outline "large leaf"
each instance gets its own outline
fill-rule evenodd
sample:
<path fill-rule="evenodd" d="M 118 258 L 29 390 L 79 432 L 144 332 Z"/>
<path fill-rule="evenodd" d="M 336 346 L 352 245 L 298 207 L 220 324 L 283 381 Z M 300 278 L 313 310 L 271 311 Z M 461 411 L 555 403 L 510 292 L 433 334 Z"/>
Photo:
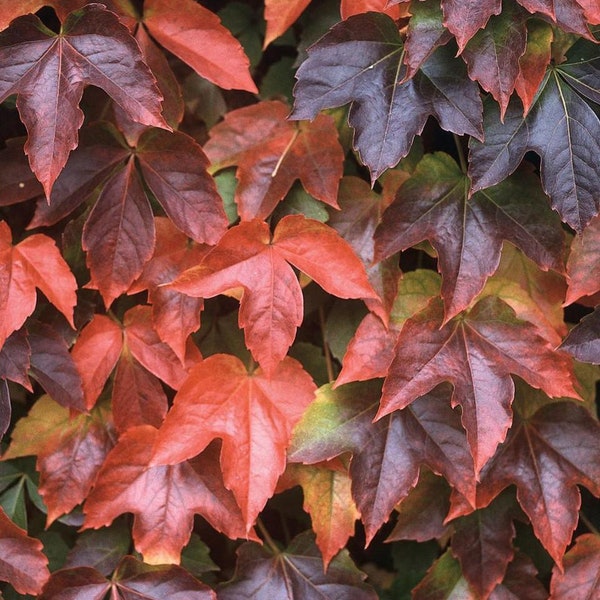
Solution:
<path fill-rule="evenodd" d="M 541 157 L 541 176 L 544 189 L 551 199 L 552 205 L 560 214 L 563 220 L 580 232 L 600 209 L 600 175 L 595 166 L 594 158 L 600 151 L 600 120 L 589 101 L 596 102 L 600 100 L 600 62 L 595 53 L 597 47 L 583 39 L 570 50 L 571 60 L 549 69 L 528 115 L 524 118 L 521 106 L 515 101 L 509 105 L 503 123 L 495 103 L 486 103 L 484 123 L 485 142 L 471 141 L 469 174 L 472 179 L 472 191 L 480 190 L 504 180 L 519 164 L 528 150 L 534 150 Z"/>
<path fill-rule="evenodd" d="M 46 297 L 65 317 L 73 327 L 73 309 L 76 303 L 76 295 L 77 283 L 69 268 L 52 239 L 42 234 L 35 234 L 25 239 L 15 246 L 12 245 L 12 233 L 6 222 L 0 220 L 0 347 L 11 334 L 22 326 L 26 319 L 35 309 L 37 300 L 36 287 L 42 291 Z"/>
<path fill-rule="evenodd" d="M 222 438 L 223 444 L 221 463 L 225 485 L 232 491 L 241 509 L 248 531 L 268 498 L 272 496 L 279 477 L 285 469 L 285 452 L 289 444 L 292 429 L 312 400 L 316 386 L 298 362 L 288 357 L 267 375 L 259 370 L 249 374 L 240 360 L 233 356 L 221 354 L 211 356 L 195 367 L 176 395 L 173 406 L 158 433 L 152 464 L 177 464 L 198 454 L 215 438 Z"/>
<path fill-rule="evenodd" d="M 231 537 L 254 537 L 246 526 L 232 494 L 224 487 L 218 460 L 217 450 L 214 446 L 192 461 L 172 466 L 155 466 L 151 464 L 153 447 L 158 431 L 150 425 L 142 425 L 130 429 L 123 434 L 103 464 L 94 487 L 84 505 L 85 527 L 97 528 L 108 525 L 120 514 L 131 511 L 134 515 L 133 536 L 136 548 L 143 556 L 145 562 L 150 564 L 179 563 L 182 548 L 189 540 L 193 524 L 193 514 L 198 513 L 205 517 L 211 525 Z"/>
<path fill-rule="evenodd" d="M 339 143 L 337 131 L 332 117 L 321 115 L 312 123 L 295 124 L 286 119 L 290 109 L 281 101 L 274 100 L 260 103 L 229 112 L 221 123 L 212 128 L 209 140 L 204 148 L 213 165 L 213 171 L 237 164 L 236 176 L 239 181 L 235 197 L 241 219 L 267 218 L 280 200 L 286 196 L 296 179 L 300 179 L 307 192 L 316 198 L 337 208 L 336 198 L 344 160 L 344 153 Z"/>
<path fill-rule="evenodd" d="M 477 303 L 466 316 L 458 317 L 444 325 L 443 310 L 440 301 L 433 301 L 425 310 L 406 322 L 400 333 L 395 350 L 395 355 L 386 379 L 378 417 L 386 415 L 397 409 L 405 407 L 443 381 L 450 381 L 455 386 L 451 403 L 462 405 L 462 420 L 472 452 L 477 473 L 494 454 L 498 444 L 504 440 L 512 421 L 511 405 L 514 395 L 514 384 L 509 374 L 516 374 L 534 387 L 543 389 L 549 396 L 578 398 L 570 363 L 565 355 L 555 352 L 548 342 L 540 336 L 532 325 L 517 319 L 512 309 L 499 299 L 489 296 Z"/>
<path fill-rule="evenodd" d="M 377 298 L 367 278 L 363 265 L 347 243 L 331 228 L 317 221 L 307 219 L 301 215 L 283 217 L 272 236 L 266 223 L 255 220 L 243 223 L 229 230 L 199 266 L 187 270 L 172 284 L 174 289 L 196 297 L 212 297 L 236 287 L 243 287 L 239 317 L 239 324 L 245 328 L 246 344 L 262 367 L 270 374 L 284 357 L 295 336 L 296 329 L 302 321 L 303 298 L 297 277 L 288 262 L 311 277 L 328 292 L 343 298 Z"/>
<path fill-rule="evenodd" d="M 494 273 L 499 264 L 503 239 L 510 241 L 518 246 L 544 269 L 553 268 L 561 271 L 564 235 L 557 218 L 553 215 L 539 186 L 538 179 L 531 173 L 523 172 L 495 187 L 468 197 L 468 180 L 453 159 L 444 153 L 427 154 L 420 162 L 411 178 L 401 186 L 394 201 L 386 211 L 376 233 L 377 257 L 386 257 L 415 245 L 425 239 L 430 241 L 438 253 L 439 269 L 442 274 L 442 289 L 447 321 L 466 308 L 483 287 L 488 276 Z"/>
<path fill-rule="evenodd" d="M 77 132 L 83 121 L 84 114 L 78 107 L 85 85 L 93 85 L 104 89 L 132 119 L 148 125 L 169 128 L 160 114 L 160 96 L 150 71 L 143 61 L 138 45 L 115 15 L 99 4 L 91 4 L 71 13 L 64 22 L 59 35 L 46 28 L 38 18 L 31 15 L 22 17 L 12 22 L 11 26 L 0 34 L 0 102 L 12 94 L 18 94 L 17 104 L 22 119 L 28 129 L 29 137 L 25 147 L 33 171 L 44 187 L 48 199 L 55 180 L 67 161 L 68 154 L 77 146 Z M 102 52 L 97 52 L 98 44 L 104 48 Z M 19 56 L 19 61 L 15 64 L 14 56 Z"/>
<path fill-rule="evenodd" d="M 355 129 L 354 144 L 362 160 L 369 168 L 373 180 L 408 154 L 415 136 L 421 132 L 429 116 L 435 116 L 443 128 L 459 135 L 468 134 L 481 140 L 481 101 L 477 85 L 466 77 L 464 64 L 453 57 L 452 48 L 439 48 L 422 66 L 419 73 L 409 80 L 402 82 L 407 69 L 402 62 L 403 44 L 394 21 L 386 15 L 379 13 L 368 13 L 354 16 L 335 26 L 309 50 L 309 58 L 298 68 L 294 108 L 291 117 L 295 119 L 313 119 L 320 110 L 352 103 L 349 113 L 349 123 Z"/>
<path fill-rule="evenodd" d="M 329 385 L 320 389 L 314 402 L 306 412 L 294 432 L 288 459 L 295 462 L 313 463 L 329 459 L 346 452 L 353 453 L 350 468 L 353 497 L 361 514 L 369 542 L 388 517 L 394 506 L 403 499 L 417 482 L 420 466 L 424 463 L 436 472 L 441 473 L 466 496 L 474 496 L 474 475 L 472 461 L 458 415 L 448 405 L 448 389 L 439 389 L 418 399 L 409 407 L 375 423 L 372 422 L 378 408 L 379 386 L 369 382 L 339 387 L 333 391 Z"/>
<path fill-rule="evenodd" d="M 319 600 L 323 598 L 330 600 L 375 600 L 378 596 L 371 587 L 363 583 L 364 575 L 355 566 L 346 551 L 342 551 L 331 563 L 327 571 L 323 571 L 322 560 L 311 533 L 306 533 L 295 537 L 285 551 L 275 554 L 255 544 L 245 544 L 238 549 L 238 559 L 234 579 L 218 590 L 218 600 L 237 600 L 241 598 L 252 598 L 256 600 Z"/>

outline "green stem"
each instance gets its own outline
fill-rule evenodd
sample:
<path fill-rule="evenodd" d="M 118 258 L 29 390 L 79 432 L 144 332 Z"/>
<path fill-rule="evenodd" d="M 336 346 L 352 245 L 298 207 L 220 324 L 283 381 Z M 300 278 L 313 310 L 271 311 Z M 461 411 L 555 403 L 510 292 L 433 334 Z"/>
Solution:
<path fill-rule="evenodd" d="M 583 512 L 584 511 L 580 511 L 579 514 L 580 519 L 585 525 L 591 533 L 598 536 L 600 533 L 598 530 Z"/>
<path fill-rule="evenodd" d="M 319 318 L 322 337 L 323 344 L 323 348 L 325 359 L 327 372 L 329 383 L 332 383 L 335 379 L 333 364 L 330 350 L 328 344 L 326 340 L 325 329 L 325 315 L 324 310 L 322 304 L 319 308 Z"/>
<path fill-rule="evenodd" d="M 280 555 L 281 551 L 269 533 L 264 524 L 260 518 L 257 518 L 256 524 L 262 536 L 264 541 L 269 548 L 275 555 Z"/>
<path fill-rule="evenodd" d="M 468 166 L 463 149 L 461 139 L 457 134 L 453 134 L 453 137 L 457 151 L 460 167 L 463 173 L 467 174 L 467 170 Z"/>

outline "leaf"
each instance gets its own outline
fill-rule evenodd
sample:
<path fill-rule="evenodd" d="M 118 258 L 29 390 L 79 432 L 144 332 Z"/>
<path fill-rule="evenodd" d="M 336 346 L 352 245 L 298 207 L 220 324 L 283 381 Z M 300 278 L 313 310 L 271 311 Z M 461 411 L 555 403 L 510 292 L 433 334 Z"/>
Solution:
<path fill-rule="evenodd" d="M 141 553 L 148 564 L 179 563 L 181 550 L 190 538 L 193 524 L 193 515 L 198 512 L 216 529 L 231 537 L 254 537 L 252 530 L 248 531 L 231 492 L 224 487 L 217 456 L 217 449 L 214 445 L 192 461 L 183 462 L 173 466 L 153 466 L 152 461 L 153 446 L 159 432 L 149 424 L 131 428 L 123 434 L 103 464 L 95 484 L 84 505 L 85 528 L 97 528 L 109 525 L 117 516 L 126 512 L 134 513 L 133 536 L 136 549 Z"/>
<path fill-rule="evenodd" d="M 28 374 L 30 366 L 31 352 L 31 348 L 29 344 L 27 332 L 23 329 L 12 333 L 6 340 L 0 349 L 0 379 L 9 380 L 19 384 L 26 388 L 28 391 L 32 391 L 31 383 Z"/>
<path fill-rule="evenodd" d="M 465 76 L 463 63 L 454 59 L 452 49 L 440 48 L 422 65 L 420 72 L 411 79 L 403 82 L 407 68 L 402 64 L 403 45 L 396 24 L 386 15 L 379 13 L 368 13 L 351 17 L 335 26 L 309 50 L 309 57 L 299 68 L 296 76 L 298 80 L 294 90 L 295 102 L 291 119 L 313 119 L 320 110 L 351 104 L 348 121 L 355 130 L 354 146 L 360 155 L 361 161 L 369 167 L 372 181 L 378 178 L 386 169 L 395 165 L 409 152 L 415 135 L 420 134 L 429 116 L 435 116 L 443 128 L 459 135 L 468 134 L 481 140 L 481 101 L 477 85 Z"/>
<path fill-rule="evenodd" d="M 243 287 L 239 317 L 240 326 L 245 329 L 246 344 L 263 369 L 268 373 L 272 373 L 294 340 L 296 329 L 302 321 L 303 299 L 297 277 L 288 262 L 311 277 L 328 292 L 342 298 L 376 298 L 361 262 L 348 245 L 333 229 L 317 221 L 307 219 L 301 215 L 292 215 L 282 218 L 271 237 L 267 223 L 256 220 L 242 223 L 230 229 L 199 265 L 184 272 L 172 285 L 173 289 L 195 297 L 213 297 L 235 287 Z"/>
<path fill-rule="evenodd" d="M 210 130 L 210 138 L 204 148 L 215 171 L 237 164 L 236 177 L 239 183 L 235 193 L 235 198 L 242 221 L 257 218 L 266 219 L 290 190 L 295 180 L 300 179 L 307 192 L 316 198 L 336 208 L 339 182 L 342 176 L 344 153 L 338 141 L 338 133 L 332 116 L 321 115 L 312 123 L 295 124 L 286 119 L 290 109 L 282 101 L 275 100 L 263 102 L 229 112 L 222 121 Z"/>
<path fill-rule="evenodd" d="M 449 600 L 455 598 L 463 600 L 478 600 L 477 597 L 470 588 L 467 581 L 462 574 L 459 562 L 452 555 L 449 548 L 432 566 L 427 572 L 425 577 L 418 586 L 413 589 L 412 594 L 413 600 Z"/>
<path fill-rule="evenodd" d="M 234 578 L 218 590 L 218 600 L 236 600 L 240 598 L 252 598 L 256 600 L 315 600 L 326 597 L 331 600 L 374 600 L 378 597 L 372 588 L 363 582 L 365 576 L 356 568 L 345 549 L 333 559 L 326 573 L 323 572 L 322 560 L 311 533 L 304 533 L 294 538 L 286 550 L 275 555 L 256 544 L 244 544 L 237 550 L 238 558 Z"/>
<path fill-rule="evenodd" d="M 432 301 L 426 309 L 405 323 L 396 344 L 395 355 L 384 384 L 378 418 L 405 407 L 443 381 L 450 381 L 453 385 L 452 405 L 460 404 L 462 408 L 462 422 L 466 431 L 477 474 L 495 453 L 497 445 L 503 441 L 512 421 L 511 405 L 514 395 L 514 384 L 509 375 L 513 372 L 534 387 L 544 390 L 549 396 L 578 398 L 570 365 L 565 355 L 556 352 L 536 331 L 532 325 L 516 319 L 513 311 L 502 300 L 488 296 L 479 302 L 464 316 L 458 317 L 444 325 L 443 310 L 440 301 Z"/>
<path fill-rule="evenodd" d="M 168 128 L 160 113 L 160 97 L 150 71 L 143 61 L 137 44 L 114 14 L 98 4 L 91 4 L 70 14 L 63 23 L 60 35 L 55 34 L 44 26 L 36 16 L 28 15 L 15 20 L 10 27 L 0 34 L 0 67 L 5 77 L 0 84 L 0 102 L 12 94 L 18 94 L 18 105 L 21 117 L 28 130 L 29 137 L 25 147 L 32 170 L 43 185 L 45 194 L 49 198 L 55 180 L 65 164 L 69 154 L 77 145 L 77 132 L 83 121 L 83 113 L 78 107 L 85 85 L 100 87 L 120 105 L 132 119 L 147 125 Z M 21 57 L 17 69 L 13 63 L 15 51 Z M 97 52 L 98 44 L 102 44 L 103 52 Z M 51 103 L 46 100 L 51 96 L 55 97 Z"/>
<path fill-rule="evenodd" d="M 28 536 L 26 531 L 15 525 L 6 515 L 4 511 L 0 506 L 0 580 L 9 582 L 19 594 L 38 594 L 49 576 L 48 565 L 48 560 L 42 551 L 42 543 L 38 540 Z"/>
<path fill-rule="evenodd" d="M 521 5 L 531 12 L 539 12 L 549 17 L 562 29 L 567 32 L 574 33 L 593 40 L 584 16 L 584 8 L 588 0 L 568 0 L 564 1 L 550 0 L 518 0 Z"/>
<path fill-rule="evenodd" d="M 596 307 L 593 312 L 583 317 L 579 323 L 571 330 L 562 343 L 561 348 L 582 362 L 586 362 L 594 364 L 600 364 L 600 307 Z"/>
<path fill-rule="evenodd" d="M 402 500 L 417 483 L 420 465 L 425 464 L 438 473 L 443 473 L 449 482 L 468 496 L 474 495 L 474 482 L 472 462 L 458 416 L 444 401 L 448 395 L 448 389 L 441 388 L 419 399 L 408 408 L 376 422 L 372 422 L 378 407 L 379 387 L 372 382 L 340 387 L 333 391 L 330 385 L 322 387 L 296 427 L 288 455 L 291 462 L 315 463 L 333 458 L 345 452 L 351 452 L 350 474 L 352 481 L 352 495 L 364 522 L 368 543 L 388 518 L 394 506 Z"/>
<path fill-rule="evenodd" d="M 502 241 L 507 240 L 517 245 L 544 270 L 551 268 L 562 270 L 562 247 L 564 236 L 558 220 L 550 211 L 537 179 L 532 173 L 523 172 L 491 189 L 468 198 L 468 180 L 451 157 L 443 153 L 427 154 L 420 162 L 411 178 L 400 187 L 393 203 L 386 210 L 376 233 L 376 257 L 387 257 L 400 250 L 404 250 L 426 239 L 430 241 L 438 253 L 438 267 L 442 275 L 442 291 L 447 321 L 466 309 L 499 265 Z"/>
<path fill-rule="evenodd" d="M 264 16 L 267 26 L 263 47 L 265 48 L 274 40 L 279 37 L 289 29 L 295 22 L 306 8 L 311 0 L 265 0 L 265 5 Z"/>
<path fill-rule="evenodd" d="M 30 370 L 33 377 L 41 385 L 51 398 L 62 406 L 84 412 L 87 408 L 84 402 L 81 378 L 64 339 L 50 326 L 40 322 L 34 322 L 28 328 L 28 342 L 31 350 L 30 363 Z"/>
<path fill-rule="evenodd" d="M 349 538 L 354 534 L 355 522 L 360 516 L 352 499 L 351 492 L 351 480 L 346 471 L 341 465 L 333 465 L 325 464 L 310 465 L 290 464 L 283 477 L 288 481 L 288 485 L 292 486 L 296 484 L 302 487 L 304 499 L 303 509 L 311 515 L 312 527 L 316 535 L 316 543 L 323 556 L 323 565 L 325 572 L 332 559 L 346 544 Z"/>
<path fill-rule="evenodd" d="M 342 19 L 346 19 L 353 15 L 371 11 L 383 12 L 395 20 L 407 16 L 408 12 L 406 6 L 394 6 L 387 0 L 341 0 L 340 7 L 340 12 Z"/>
<path fill-rule="evenodd" d="M 41 600 L 54 600 L 64 595 L 73 600 L 102 600 L 110 589 L 110 582 L 101 574 L 95 569 L 91 567 L 77 567 L 75 568 L 67 568 L 58 570 L 51 575 L 38 599 Z"/>
<path fill-rule="evenodd" d="M 109 451 L 114 444 L 112 425 L 109 414 L 102 408 L 98 408 L 89 415 L 81 414 L 71 418 L 68 410 L 62 407 L 46 396 L 42 396 L 33 406 L 28 415 L 20 420 L 13 431 L 11 444 L 3 456 L 3 460 L 30 455 L 37 455 L 36 469 L 40 472 L 39 490 L 48 509 L 47 518 L 48 526 L 60 516 L 69 512 L 86 498 Z"/>
<path fill-rule="evenodd" d="M 221 462 L 225 486 L 232 491 L 241 509 L 248 532 L 267 500 L 272 496 L 279 477 L 285 469 L 285 452 L 289 444 L 292 429 L 312 400 L 316 388 L 311 378 L 296 360 L 287 357 L 271 373 L 266 374 L 259 370 L 249 374 L 240 360 L 233 356 L 218 354 L 207 358 L 193 369 L 175 397 L 174 404 L 157 434 L 152 464 L 177 464 L 198 454 L 217 436 L 223 440 Z"/>
<path fill-rule="evenodd" d="M 566 554 L 563 562 L 564 572 L 555 566 L 553 570 L 550 588 L 551 592 L 550 600 L 565 600 L 578 597 L 592 599 L 597 592 L 597 584 L 600 573 L 600 539 L 598 535 L 590 534 L 585 534 L 578 537 L 573 547 Z"/>
<path fill-rule="evenodd" d="M 35 234 L 25 239 L 16 245 L 12 246 L 12 234 L 6 222 L 0 220 L 0 347 L 11 334 L 22 326 L 28 316 L 34 311 L 36 304 L 36 287 L 40 289 L 46 297 L 65 317 L 73 328 L 73 309 L 76 303 L 77 282 L 52 239 L 42 234 Z"/>
<path fill-rule="evenodd" d="M 531 521 L 535 534 L 558 566 L 562 568 L 563 555 L 576 526 L 581 499 L 577 484 L 585 485 L 596 497 L 600 495 L 598 466 L 599 452 L 597 440 L 600 433 L 600 426 L 583 407 L 571 402 L 556 402 L 540 407 L 533 416 L 522 417 L 516 412 L 514 423 L 505 441 L 482 471 L 477 493 L 477 506 L 485 506 L 505 488 L 512 484 L 516 485 L 518 502 Z"/>
<path fill-rule="evenodd" d="M 152 37 L 168 50 L 187 64 L 201 76 L 226 89 L 240 89 L 255 93 L 257 89 L 248 71 L 249 62 L 240 44 L 221 23 L 217 15 L 191 0 L 151 0 L 144 5 L 143 23 Z"/>
<path fill-rule="evenodd" d="M 522 553 L 517 552 L 514 560 L 508 565 L 505 577 L 502 583 L 496 587 L 490 596 L 490 600 L 518 600 L 521 598 L 528 598 L 528 600 L 548 600 L 548 594 L 546 589 L 539 579 L 536 578 L 537 571 L 530 558 Z"/>
<path fill-rule="evenodd" d="M 473 80 L 478 81 L 484 90 L 491 93 L 500 105 L 500 119 L 504 116 L 510 98 L 515 88 L 520 69 L 519 60 L 526 50 L 527 34 L 526 22 L 528 13 L 516 5 L 507 4 L 499 15 L 491 17 L 486 27 L 474 35 L 465 46 L 461 54 L 467 65 L 469 76 Z M 468 20 L 473 18 L 471 13 Z"/>
<path fill-rule="evenodd" d="M 553 208 L 558 211 L 562 219 L 580 233 L 600 207 L 596 191 L 600 184 L 598 172 L 594 167 L 594 157 L 600 149 L 597 141 L 600 133 L 600 121 L 587 100 L 600 100 L 598 58 L 594 58 L 589 42 L 582 40 L 571 49 L 569 61 L 548 70 L 529 113 L 525 118 L 516 101 L 509 104 L 503 124 L 494 105 L 486 103 L 484 114 L 485 143 L 470 140 L 469 173 L 472 180 L 471 192 L 478 191 L 502 181 L 518 166 L 528 150 L 534 151 L 541 157 L 541 179 L 544 190 L 550 196 Z"/>
<path fill-rule="evenodd" d="M 592 296 L 600 290 L 600 251 L 598 245 L 598 241 L 600 237 L 600 217 L 594 217 L 583 231 L 573 239 L 567 265 L 568 288 L 564 304 L 571 304 L 585 296 Z"/>

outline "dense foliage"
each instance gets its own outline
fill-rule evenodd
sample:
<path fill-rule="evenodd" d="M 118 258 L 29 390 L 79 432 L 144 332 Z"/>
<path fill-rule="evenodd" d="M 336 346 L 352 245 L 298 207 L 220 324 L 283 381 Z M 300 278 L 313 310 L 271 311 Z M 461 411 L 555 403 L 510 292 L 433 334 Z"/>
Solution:
<path fill-rule="evenodd" d="M 597 598 L 600 573 L 600 441 L 596 387 L 600 356 L 600 204 L 600 4 L 595 0 L 269 0 L 216 2 L 188 0 L 0 0 L 0 341 L 0 569 L 1 597 L 80 600 L 125 599 L 445 599 L 477 600 Z"/>

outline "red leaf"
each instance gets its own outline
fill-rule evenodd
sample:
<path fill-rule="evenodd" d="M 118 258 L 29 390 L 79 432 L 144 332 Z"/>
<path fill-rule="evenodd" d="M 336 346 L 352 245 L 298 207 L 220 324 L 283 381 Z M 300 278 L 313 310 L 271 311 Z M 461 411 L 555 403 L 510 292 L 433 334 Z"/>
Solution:
<path fill-rule="evenodd" d="M 40 473 L 40 483 L 39 490 L 48 508 L 47 519 L 48 526 L 60 516 L 70 511 L 85 499 L 95 480 L 98 472 L 114 442 L 110 416 L 103 408 L 96 409 L 89 415 L 82 414 L 71 418 L 68 410 L 60 406 L 46 396 L 42 396 L 34 405 L 27 416 L 20 420 L 13 431 L 11 444 L 3 456 L 3 460 L 30 455 L 37 455 L 37 469 Z"/>
<path fill-rule="evenodd" d="M 474 475 L 472 461 L 457 412 L 453 412 L 445 400 L 448 396 L 448 389 L 440 388 L 415 401 L 411 406 L 375 423 L 372 422 L 378 407 L 379 391 L 377 386 L 371 383 L 341 387 L 334 390 L 327 386 L 320 389 L 315 400 L 296 427 L 289 454 L 289 461 L 311 463 L 330 459 L 345 452 L 351 452 L 353 456 L 350 466 L 350 475 L 352 479 L 352 495 L 361 514 L 369 542 L 388 517 L 394 506 L 403 499 L 417 482 L 420 466 L 424 463 L 437 473 L 443 473 L 447 480 L 468 497 L 474 498 Z"/>
<path fill-rule="evenodd" d="M 76 303 L 77 284 L 75 279 L 52 239 L 42 234 L 35 234 L 25 239 L 16 246 L 12 246 L 12 236 L 8 225 L 4 221 L 0 221 L 0 347 L 12 332 L 20 328 L 36 307 L 36 286 L 42 291 L 46 297 L 65 317 L 73 327 L 73 309 Z"/>
<path fill-rule="evenodd" d="M 30 15 L 15 20 L 0 36 L 0 67 L 5 75 L 0 85 L 0 102 L 12 94 L 18 94 L 18 105 L 21 117 L 28 130 L 29 137 L 25 147 L 33 171 L 43 185 L 48 199 L 55 180 L 67 161 L 68 154 L 77 146 L 77 132 L 83 121 L 83 113 L 78 107 L 85 85 L 92 85 L 102 88 L 135 120 L 148 125 L 168 128 L 160 113 L 160 96 L 148 67 L 143 63 L 139 47 L 115 15 L 98 4 L 90 4 L 70 14 L 63 23 L 60 36 L 55 34 L 44 26 L 36 16 Z M 14 63 L 14 52 L 20 55 L 18 69 Z M 104 47 L 104 52 L 96 52 L 99 42 Z M 49 97 L 55 97 L 51 103 L 47 101 Z"/>
<path fill-rule="evenodd" d="M 600 290 L 600 217 L 595 217 L 583 231 L 573 239 L 567 265 L 568 288 L 564 304 L 571 304 L 585 296 L 592 296 Z"/>
<path fill-rule="evenodd" d="M 244 287 L 238 322 L 245 329 L 246 343 L 253 355 L 267 373 L 271 373 L 284 357 L 295 336 L 295 332 L 302 320 L 303 299 L 297 277 L 288 262 L 311 277 L 328 292 L 341 298 L 376 298 L 361 262 L 351 249 L 334 230 L 319 222 L 308 219 L 301 215 L 285 216 L 278 224 L 272 237 L 267 224 L 256 220 L 242 223 L 228 231 L 200 265 L 185 272 L 172 284 L 174 289 L 196 297 L 212 297 L 236 287 Z"/>
<path fill-rule="evenodd" d="M 406 0 L 404 0 L 404 6 L 397 6 L 387 0 L 341 0 L 340 7 L 340 13 L 343 20 L 353 15 L 371 11 L 383 12 L 396 20 L 402 17 L 408 16 L 408 9 Z"/>
<path fill-rule="evenodd" d="M 485 26 L 492 15 L 497 15 L 501 14 L 502 8 L 502 4 L 501 0 L 442 0 L 442 6 L 444 17 L 444 24 L 456 38 L 459 49 L 459 53 L 463 51 L 468 41 L 475 35 L 477 31 Z"/>
<path fill-rule="evenodd" d="M 332 117 L 320 114 L 312 123 L 296 124 L 285 119 L 290 111 L 287 105 L 279 101 L 266 101 L 227 113 L 222 123 L 217 124 L 210 132 L 210 139 L 204 148 L 213 165 L 214 171 L 237 164 L 236 176 L 239 181 L 235 197 L 241 219 L 267 218 L 280 200 L 286 196 L 296 179 L 300 179 L 307 192 L 316 198 L 337 208 L 337 194 L 342 172 L 344 153 L 339 143 L 337 130 Z"/>
<path fill-rule="evenodd" d="M 152 464 L 177 464 L 198 454 L 217 436 L 224 441 L 221 461 L 225 485 L 232 490 L 244 517 L 247 532 L 266 502 L 273 494 L 278 479 L 285 469 L 285 452 L 289 443 L 292 429 L 312 399 L 316 388 L 311 378 L 294 359 L 287 357 L 268 376 L 258 370 L 250 375 L 240 360 L 233 356 L 218 354 L 207 358 L 193 369 L 175 397 L 174 404 L 158 433 Z"/>
<path fill-rule="evenodd" d="M 6 515 L 4 511 L 0 506 L 0 580 L 9 582 L 19 594 L 38 594 L 49 575 L 47 558 L 42 551 L 43 545 L 39 540 L 27 536 L 27 532 L 14 524 Z"/>
<path fill-rule="evenodd" d="M 38 595 L 38 600 L 56 600 L 57 598 L 66 597 L 70 600 L 103 600 L 110 588 L 110 582 L 94 568 L 84 566 L 82 567 L 61 569 L 54 572 L 44 586 L 42 594 Z"/>
<path fill-rule="evenodd" d="M 212 526 L 233 538 L 253 536 L 252 530 L 248 530 L 232 495 L 223 485 L 218 462 L 216 448 L 211 448 L 194 460 L 171 466 L 153 466 L 151 462 L 153 445 L 159 432 L 148 424 L 130 429 L 121 436 L 118 443 L 106 459 L 98 475 L 97 481 L 84 506 L 85 519 L 84 528 L 97 528 L 108 525 L 119 515 L 128 512 L 134 513 L 133 538 L 137 550 L 143 554 L 144 561 L 150 564 L 179 563 L 181 550 L 188 541 L 192 530 L 194 513 L 198 513 L 205 517 Z"/>
<path fill-rule="evenodd" d="M 571 402 L 559 402 L 542 406 L 533 416 L 515 417 L 515 421 L 505 441 L 481 473 L 481 481 L 477 491 L 477 506 L 485 506 L 506 487 L 512 484 L 517 486 L 517 498 L 521 506 L 530 519 L 535 533 L 558 566 L 562 568 L 563 555 L 576 526 L 581 499 L 577 484 L 582 484 L 596 496 L 600 496 L 600 452 L 598 444 L 600 426 L 583 407 Z"/>
<path fill-rule="evenodd" d="M 551 18 L 563 30 L 567 32 L 574 33 L 592 40 L 594 39 L 590 32 L 584 16 L 583 8 L 589 0 L 518 0 L 521 5 L 531 12 L 538 12 Z M 596 6 L 596 17 L 598 16 Z M 589 10 L 589 6 L 585 10 Z"/>
<path fill-rule="evenodd" d="M 587 598 L 591 600 L 598 596 L 598 583 L 600 576 L 600 536 L 591 534 L 586 534 L 578 537 L 573 548 L 565 555 L 563 563 L 564 570 L 560 570 L 556 565 L 553 569 L 550 600 L 575 600 L 579 598 Z"/>
<path fill-rule="evenodd" d="M 290 26 L 294 23 L 309 4 L 311 0 L 265 0 L 265 6 L 264 17 L 267 24 L 264 43 L 263 47 L 265 48 L 274 40 L 279 37 L 288 30 Z"/>
<path fill-rule="evenodd" d="M 483 298 L 467 315 L 443 325 L 441 302 L 434 301 L 423 311 L 405 323 L 397 342 L 394 359 L 385 382 L 378 417 L 407 406 L 416 398 L 427 392 L 442 381 L 451 381 L 455 387 L 451 402 L 462 406 L 462 419 L 473 455 L 477 474 L 494 454 L 499 443 L 503 441 L 512 421 L 511 405 L 514 395 L 514 384 L 509 375 L 513 372 L 534 387 L 542 389 L 550 396 L 580 398 L 575 390 L 571 366 L 566 356 L 555 352 L 530 324 L 516 319 L 513 311 L 502 301 L 493 297 Z"/>
<path fill-rule="evenodd" d="M 216 15 L 202 6 L 191 0 L 150 0 L 144 4 L 143 22 L 152 36 L 163 46 L 187 64 L 201 76 L 226 89 L 236 88 L 255 93 L 257 89 L 248 72 L 249 62 L 240 44 L 222 24 Z"/>

